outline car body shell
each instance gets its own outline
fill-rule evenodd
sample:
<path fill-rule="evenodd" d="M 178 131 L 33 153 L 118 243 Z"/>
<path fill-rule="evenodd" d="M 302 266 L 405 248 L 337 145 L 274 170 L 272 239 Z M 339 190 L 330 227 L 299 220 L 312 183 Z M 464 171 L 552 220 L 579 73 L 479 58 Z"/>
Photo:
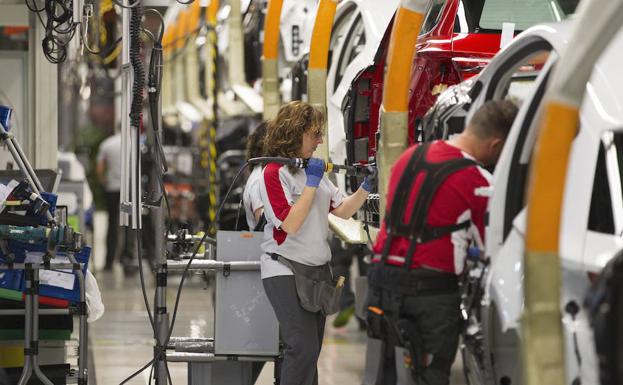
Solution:
<path fill-rule="evenodd" d="M 466 24 L 462 0 L 450 0 L 445 3 L 437 19 L 429 20 L 430 12 L 425 18 L 423 30 L 416 44 L 417 53 L 413 60 L 412 72 L 410 76 L 408 118 L 408 144 L 412 144 L 418 139 L 416 129 L 422 117 L 435 102 L 438 94 L 449 86 L 456 84 L 477 74 L 499 50 L 501 35 L 495 32 L 479 33 L 470 33 Z M 374 63 L 360 73 L 351 86 L 350 90 L 352 103 L 367 105 L 355 107 L 359 110 L 366 109 L 365 116 L 351 113 L 351 119 L 346 121 L 344 133 L 338 133 L 336 128 L 330 127 L 334 136 L 343 135 L 346 143 L 346 159 L 334 149 L 331 155 L 335 162 L 347 161 L 351 163 L 364 162 L 376 155 L 376 138 L 379 125 L 379 111 L 382 101 L 384 73 L 391 30 L 390 25 L 376 54 Z M 343 107 L 345 115 L 349 113 L 347 105 Z"/>
<path fill-rule="evenodd" d="M 343 31 L 344 37 L 339 40 L 332 36 L 331 49 L 331 59 L 327 77 L 327 107 L 328 137 L 330 157 L 334 162 L 343 164 L 346 157 L 346 149 L 342 108 L 349 89 L 353 80 L 363 69 L 373 64 L 379 46 L 387 28 L 398 6 L 398 0 L 373 1 L 359 0 L 347 0 L 340 3 L 337 10 L 332 34 L 336 36 L 336 27 Z M 352 55 L 354 47 L 357 43 L 353 41 L 353 35 L 357 29 L 357 24 L 362 24 L 365 35 L 365 43 L 362 47 L 358 47 L 358 54 Z"/>
<path fill-rule="evenodd" d="M 552 50 L 534 82 L 534 87 L 523 102 L 495 169 L 489 205 L 488 224 L 486 230 L 486 254 L 490 261 L 483 283 L 484 296 L 478 317 L 481 322 L 486 357 L 494 357 L 483 364 L 494 378 L 481 378 L 482 383 L 499 383 L 506 376 L 514 383 L 521 383 L 521 361 L 520 357 L 521 319 L 524 310 L 523 263 L 526 223 L 525 201 L 530 163 L 537 136 L 540 113 L 550 74 L 557 64 L 559 53 L 568 48 L 572 21 L 541 25 L 529 29 L 521 34 L 507 47 L 496 56 L 476 80 L 467 119 L 487 100 L 502 98 L 512 76 L 530 55 L 546 50 Z M 566 379 L 570 385 L 574 379 L 580 379 L 582 384 L 599 384 L 598 362 L 587 312 L 582 307 L 591 283 L 591 276 L 599 273 L 610 259 L 623 247 L 623 210 L 621 188 L 621 171 L 616 163 L 617 153 L 600 152 L 600 147 L 615 135 L 623 135 L 623 107 L 619 101 L 623 99 L 623 75 L 620 70 L 618 53 L 623 49 L 623 34 L 619 33 L 595 66 L 580 111 L 580 127 L 570 153 L 562 210 L 559 244 L 562 281 L 560 306 L 565 344 Z M 592 194 L 605 183 L 609 186 L 610 196 L 609 208 L 612 212 L 612 231 L 595 230 L 591 224 L 596 205 Z M 571 314 L 565 307 L 574 301 L 581 308 L 577 315 Z M 602 166 L 597 165 L 600 157 L 605 159 Z M 615 161 L 608 160 L 607 156 L 614 156 Z"/>

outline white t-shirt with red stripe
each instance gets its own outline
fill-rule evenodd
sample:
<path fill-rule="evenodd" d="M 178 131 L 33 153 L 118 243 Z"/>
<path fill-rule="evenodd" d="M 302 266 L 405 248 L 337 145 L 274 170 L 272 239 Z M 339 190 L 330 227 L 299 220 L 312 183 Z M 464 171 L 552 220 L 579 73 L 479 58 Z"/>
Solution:
<path fill-rule="evenodd" d="M 346 197 L 325 175 L 315 193 L 314 200 L 307 217 L 298 231 L 293 234 L 289 234 L 279 228 L 287 216 L 291 208 L 302 194 L 307 178 L 303 170 L 292 173 L 287 166 L 271 163 L 264 168 L 260 182 L 260 194 L 264 207 L 264 211 L 267 221 L 264 231 L 264 241 L 261 246 L 264 253 L 261 258 L 261 279 L 282 275 L 291 275 L 292 271 L 278 262 L 273 260 L 266 253 L 276 253 L 294 261 L 311 266 L 319 266 L 328 263 L 332 257 L 327 240 L 328 236 L 328 215 L 331 210 L 339 206 Z"/>

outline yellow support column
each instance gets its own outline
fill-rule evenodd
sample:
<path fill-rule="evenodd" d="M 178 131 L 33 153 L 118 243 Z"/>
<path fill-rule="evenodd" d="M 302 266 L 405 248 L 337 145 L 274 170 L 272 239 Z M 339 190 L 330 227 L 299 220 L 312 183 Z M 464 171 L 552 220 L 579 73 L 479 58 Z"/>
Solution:
<path fill-rule="evenodd" d="M 277 113 L 281 104 L 281 100 L 279 87 L 278 68 L 279 37 L 281 12 L 283 4 L 283 0 L 269 0 L 267 13 L 264 26 L 264 39 L 262 63 L 262 86 L 264 105 L 263 116 L 264 120 L 272 119 Z"/>
<path fill-rule="evenodd" d="M 411 69 L 415 52 L 415 47 L 424 17 L 424 13 L 428 4 L 428 0 L 402 0 L 396 15 L 390 39 L 386 75 L 385 73 L 383 100 L 381 108 L 380 121 L 380 135 L 379 152 L 377 158 L 379 170 L 379 185 L 381 216 L 384 216 L 386 194 L 390 171 L 393 164 L 406 148 L 408 139 L 408 95 Z"/>
<path fill-rule="evenodd" d="M 338 0 L 320 0 L 313 29 L 310 49 L 307 88 L 308 92 L 309 102 L 322 111 L 325 117 L 325 125 L 323 131 L 323 144 L 318 147 L 314 155 L 327 161 L 329 160 L 329 148 L 327 130 L 327 102 L 326 98 L 327 94 L 326 85 L 327 78 L 328 56 L 332 27 L 336 11 Z"/>
<path fill-rule="evenodd" d="M 528 385 L 561 385 L 569 383 L 566 379 L 560 296 L 561 284 L 561 267 L 559 253 L 560 224 L 567 168 L 572 144 L 577 133 L 579 121 L 579 110 L 595 63 L 609 42 L 620 27 L 623 16 L 623 0 L 588 0 L 581 3 L 573 33 L 569 41 L 567 50 L 563 51 L 553 76 L 549 91 L 544 100 L 544 113 L 541 120 L 541 127 L 533 156 L 529 190 L 524 275 L 525 306 L 522 322 L 522 353 L 524 373 L 524 383 Z"/>

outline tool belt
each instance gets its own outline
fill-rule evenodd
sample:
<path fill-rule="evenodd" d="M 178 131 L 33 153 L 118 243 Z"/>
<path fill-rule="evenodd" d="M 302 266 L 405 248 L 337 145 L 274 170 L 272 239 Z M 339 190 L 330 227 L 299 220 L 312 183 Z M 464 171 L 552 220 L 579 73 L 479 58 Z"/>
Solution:
<path fill-rule="evenodd" d="M 449 294 L 458 292 L 458 279 L 455 274 L 426 269 L 420 269 L 406 270 L 401 267 L 381 263 L 372 265 L 368 273 L 368 279 L 369 285 L 373 288 L 382 289 L 406 296 L 419 296 Z"/>
<path fill-rule="evenodd" d="M 293 261 L 275 253 L 267 253 L 272 259 L 281 263 L 289 268 L 294 274 L 296 289 L 300 304 L 306 310 L 312 312 L 321 312 L 325 316 L 337 313 L 339 310 L 339 303 L 343 286 L 337 287 L 337 283 L 334 279 L 329 264 L 318 266 L 310 266 L 297 262 Z"/>

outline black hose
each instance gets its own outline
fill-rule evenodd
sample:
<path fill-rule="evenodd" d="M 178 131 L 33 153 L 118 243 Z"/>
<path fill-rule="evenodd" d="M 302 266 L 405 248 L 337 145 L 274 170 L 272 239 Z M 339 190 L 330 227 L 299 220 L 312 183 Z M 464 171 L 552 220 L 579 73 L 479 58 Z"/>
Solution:
<path fill-rule="evenodd" d="M 130 125 L 138 130 L 141 125 L 143 97 L 143 93 L 145 85 L 145 72 L 141 57 L 142 42 L 140 38 L 141 30 L 141 22 L 143 14 L 143 10 L 142 6 L 136 6 L 131 9 L 130 30 L 130 60 L 133 70 L 133 93 L 130 111 Z"/>
<path fill-rule="evenodd" d="M 79 21 L 75 23 L 75 18 L 73 14 L 73 5 L 71 0 L 44 0 L 42 7 L 38 8 L 35 0 L 25 0 L 26 5 L 30 11 L 35 13 L 44 30 L 44 37 L 42 40 L 41 45 L 44 55 L 48 61 L 54 64 L 58 64 L 64 62 L 67 57 L 67 46 L 74 35 Z"/>

